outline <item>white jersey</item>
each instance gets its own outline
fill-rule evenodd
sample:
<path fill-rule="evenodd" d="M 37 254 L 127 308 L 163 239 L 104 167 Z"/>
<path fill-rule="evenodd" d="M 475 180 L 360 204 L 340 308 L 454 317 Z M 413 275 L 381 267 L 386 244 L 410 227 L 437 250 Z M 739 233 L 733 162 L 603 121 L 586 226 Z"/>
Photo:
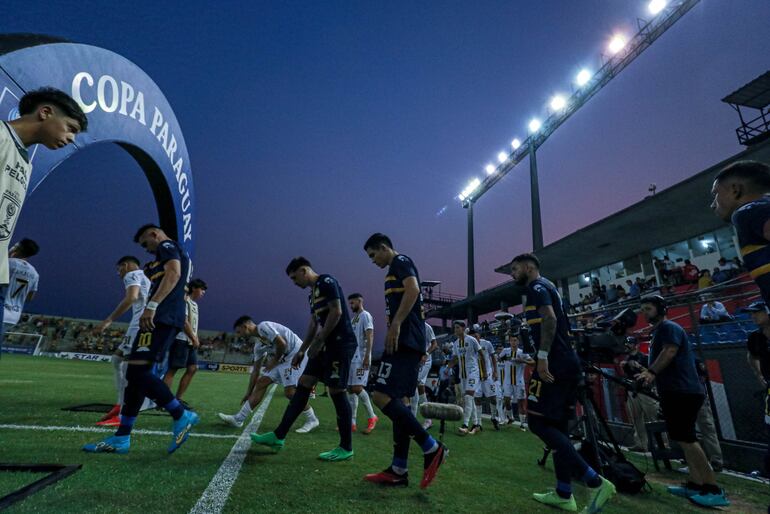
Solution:
<path fill-rule="evenodd" d="M 373 319 L 371 315 L 368 311 L 362 309 L 351 321 L 351 324 L 357 340 L 357 348 L 356 353 L 359 359 L 363 359 L 367 349 L 366 330 L 373 330 Z"/>
<path fill-rule="evenodd" d="M 126 273 L 123 279 L 124 288 L 127 289 L 132 286 L 139 286 L 139 294 L 137 298 L 132 304 L 132 317 L 127 330 L 138 329 L 140 325 L 139 321 L 148 301 L 151 284 L 148 278 L 142 270 L 136 270 Z"/>
<path fill-rule="evenodd" d="M 197 335 L 199 323 L 199 308 L 197 303 L 190 298 L 185 299 L 186 304 L 185 308 L 186 318 L 190 324 L 193 333 Z M 176 340 L 189 341 L 189 339 L 182 329 L 177 335 Z"/>
<path fill-rule="evenodd" d="M 478 363 L 479 352 L 481 347 L 478 341 L 471 336 L 465 335 L 463 339 L 456 339 L 453 343 L 453 356 L 458 358 L 460 378 L 464 379 L 475 376 L 478 379 L 478 372 L 479 368 Z"/>
<path fill-rule="evenodd" d="M 523 387 L 524 383 L 526 363 L 522 362 L 515 362 L 515 360 L 525 360 L 528 356 L 519 347 L 516 351 L 516 355 L 512 357 L 512 348 L 504 348 L 500 354 L 499 359 L 504 362 L 503 372 L 500 376 L 502 385 L 507 384 L 513 386 L 518 386 Z M 500 369 L 500 363 L 497 368 Z"/>
<path fill-rule="evenodd" d="M 436 339 L 434 331 L 430 324 L 429 325 L 426 321 L 425 326 L 425 335 L 426 333 L 425 342 L 425 351 L 427 355 L 427 359 L 432 361 L 432 357 L 429 352 L 432 342 Z"/>
<path fill-rule="evenodd" d="M 494 348 L 491 342 L 481 338 L 479 342 L 481 348 L 483 351 L 483 357 L 479 360 L 480 368 L 480 379 L 482 380 L 491 379 L 493 374 L 492 371 L 492 359 L 491 357 L 494 352 Z"/>
<path fill-rule="evenodd" d="M 38 290 L 39 276 L 37 271 L 31 264 L 24 260 L 12 257 L 9 261 L 9 281 L 8 285 L 3 287 L 5 295 L 4 315 L 3 324 L 15 325 L 19 320 L 28 295 Z"/>
<path fill-rule="evenodd" d="M 257 324 L 258 337 L 254 347 L 254 360 L 257 361 L 266 355 L 272 356 L 276 356 L 276 346 L 275 339 L 280 335 L 285 341 L 287 346 L 286 350 L 282 356 L 278 356 L 281 362 L 290 361 L 302 345 L 302 340 L 292 331 L 288 328 L 278 323 L 267 321 Z M 268 341 L 264 343 L 263 339 Z"/>
<path fill-rule="evenodd" d="M 9 284 L 9 259 L 8 255 L 9 245 L 12 236 L 27 193 L 32 167 L 28 153 L 14 130 L 9 124 L 2 122 L 0 129 L 0 284 Z"/>

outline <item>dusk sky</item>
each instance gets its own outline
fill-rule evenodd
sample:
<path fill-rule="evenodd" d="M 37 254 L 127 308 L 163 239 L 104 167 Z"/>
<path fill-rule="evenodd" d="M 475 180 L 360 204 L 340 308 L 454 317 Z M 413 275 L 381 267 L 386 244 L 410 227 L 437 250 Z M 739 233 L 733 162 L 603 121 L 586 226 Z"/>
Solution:
<path fill-rule="evenodd" d="M 646 0 L 423 2 L 90 2 L 10 0 L 5 31 L 45 33 L 115 51 L 144 69 L 164 92 L 181 125 L 189 151 L 197 195 L 196 274 L 211 286 L 201 304 L 201 328 L 226 330 L 241 313 L 286 324 L 302 336 L 309 316 L 306 295 L 287 279 L 283 269 L 292 256 L 306 255 L 318 271 L 336 275 L 346 293 L 361 292 L 377 323 L 375 337 L 378 347 L 384 334 L 383 272 L 370 263 L 361 245 L 376 230 L 391 235 L 397 250 L 414 258 L 423 279 L 441 280 L 444 291 L 463 294 L 466 287 L 466 214 L 455 197 L 514 137 L 525 138 L 528 119 L 545 113 L 549 96 L 566 91 L 580 67 L 599 68 L 601 53 L 613 32 L 635 33 L 637 17 L 646 17 Z M 770 3 L 765 0 L 703 0 L 556 132 L 538 152 L 545 243 L 549 243 L 642 199 L 652 182 L 662 190 L 741 150 L 734 133 L 738 115 L 719 99 L 770 68 Z M 109 313 L 123 293 L 113 265 L 121 255 L 142 251 L 131 240 L 137 226 L 158 219 L 150 189 L 138 165 L 118 146 L 102 145 L 78 153 L 61 165 L 27 200 L 14 238 L 31 237 L 40 243 L 41 253 L 32 261 L 41 274 L 39 295 L 29 311 L 101 319 Z M 483 198 L 475 208 L 477 291 L 507 280 L 492 270 L 516 253 L 531 250 L 528 165 L 526 161 Z"/>

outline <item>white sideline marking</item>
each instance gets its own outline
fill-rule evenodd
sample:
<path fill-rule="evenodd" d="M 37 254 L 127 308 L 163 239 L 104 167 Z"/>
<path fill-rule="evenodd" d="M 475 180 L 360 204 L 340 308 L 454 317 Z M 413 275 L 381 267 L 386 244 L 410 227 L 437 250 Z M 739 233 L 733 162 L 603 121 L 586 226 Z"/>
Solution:
<path fill-rule="evenodd" d="M 254 415 L 252 421 L 248 424 L 213 478 L 195 505 L 191 510 L 189 514 L 217 514 L 221 513 L 229 496 L 232 487 L 240 471 L 242 464 L 251 445 L 250 432 L 256 432 L 268 407 L 277 386 L 273 384 Z"/>
<path fill-rule="evenodd" d="M 115 428 L 107 428 L 84 426 L 50 426 L 32 425 L 10 424 L 0 424 L 0 429 L 21 430 L 56 431 L 84 432 L 103 433 L 115 433 Z M 192 432 L 189 437 L 196 437 L 218 439 L 235 439 L 239 436 L 232 434 L 220 434 L 198 433 Z M 131 434 L 158 435 L 169 436 L 173 433 L 169 431 L 163 431 L 139 429 L 134 429 Z"/>

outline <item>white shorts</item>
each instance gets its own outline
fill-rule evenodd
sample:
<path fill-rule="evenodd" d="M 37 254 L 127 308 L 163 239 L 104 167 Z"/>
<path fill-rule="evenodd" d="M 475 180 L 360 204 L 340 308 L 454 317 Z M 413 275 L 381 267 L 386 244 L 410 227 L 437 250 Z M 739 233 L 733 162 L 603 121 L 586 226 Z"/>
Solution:
<path fill-rule="evenodd" d="M 480 386 L 475 392 L 475 397 L 479 398 L 484 397 L 491 398 L 497 396 L 497 391 L 499 387 L 499 383 L 495 381 L 490 377 L 480 382 Z"/>
<path fill-rule="evenodd" d="M 350 364 L 348 380 L 348 386 L 360 386 L 367 387 L 369 375 L 370 368 L 363 368 L 363 359 L 356 354 Z"/>
<path fill-rule="evenodd" d="M 139 331 L 139 326 L 134 328 L 129 328 L 126 333 L 124 337 L 118 347 L 117 350 L 121 352 L 124 357 L 127 357 L 131 352 L 132 345 L 134 340 L 136 336 Z"/>
<path fill-rule="evenodd" d="M 478 389 L 480 386 L 479 379 L 478 375 L 472 375 L 466 378 L 461 378 L 461 384 L 462 394 L 465 395 L 467 391 L 472 391 L 474 395 Z"/>
<path fill-rule="evenodd" d="M 513 395 L 512 399 L 515 401 L 525 400 L 527 396 L 526 393 L 526 389 L 524 384 L 518 384 L 513 387 Z"/>
<path fill-rule="evenodd" d="M 432 358 L 428 358 L 420 367 L 418 373 L 418 385 L 425 386 L 427 379 L 429 373 L 432 366 Z"/>
<path fill-rule="evenodd" d="M 280 363 L 271 370 L 266 372 L 264 366 L 261 371 L 261 376 L 263 375 L 269 377 L 273 383 L 282 385 L 284 388 L 289 387 L 296 387 L 298 381 L 304 370 L 308 358 L 306 355 L 300 366 L 296 369 L 292 367 L 291 362 L 293 355 L 286 357 L 284 362 Z"/>

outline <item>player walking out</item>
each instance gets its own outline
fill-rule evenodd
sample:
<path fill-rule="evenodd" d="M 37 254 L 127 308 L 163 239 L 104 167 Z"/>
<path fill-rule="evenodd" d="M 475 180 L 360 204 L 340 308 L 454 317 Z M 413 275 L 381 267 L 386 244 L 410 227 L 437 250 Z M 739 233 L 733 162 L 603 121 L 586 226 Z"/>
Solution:
<path fill-rule="evenodd" d="M 385 280 L 386 313 L 388 320 L 388 331 L 373 398 L 375 403 L 382 412 L 391 419 L 393 427 L 394 452 L 391 466 L 382 472 L 366 475 L 364 480 L 384 485 L 408 485 L 408 458 L 410 437 L 420 446 L 424 454 L 423 473 L 420 488 L 426 488 L 432 483 L 447 453 L 446 447 L 432 438 L 405 404 L 405 399 L 413 394 L 418 382 L 418 369 L 425 351 L 425 326 L 419 277 L 416 267 L 410 258 L 396 252 L 390 239 L 383 234 L 375 233 L 364 243 L 364 250 L 375 265 L 381 268 L 389 267 Z"/>
<path fill-rule="evenodd" d="M 414 416 L 416 417 L 420 405 L 427 402 L 425 387 L 428 375 L 432 367 L 432 354 L 438 347 L 437 342 L 433 328 L 426 322 L 425 325 L 425 353 L 421 359 L 421 363 L 418 372 L 418 384 L 415 393 L 410 400 L 410 404 Z M 426 429 L 432 427 L 432 420 L 427 418 L 422 426 Z"/>
<path fill-rule="evenodd" d="M 140 331 L 135 338 L 130 352 L 126 374 L 127 383 L 121 415 L 120 425 L 114 435 L 99 442 L 85 445 L 82 450 L 89 452 L 127 453 L 130 447 L 130 434 L 144 400 L 147 396 L 170 413 L 173 419 L 172 430 L 172 440 L 168 448 L 168 453 L 173 453 L 186 441 L 193 426 L 199 422 L 199 416 L 195 413 L 185 409 L 162 380 L 151 372 L 155 363 L 164 361 L 171 344 L 179 331 L 183 329 L 186 318 L 185 313 L 184 286 L 189 280 L 191 269 L 189 257 L 178 243 L 170 239 L 160 227 L 150 224 L 142 226 L 133 239 L 149 252 L 155 254 L 155 260 L 144 269 L 152 283 L 149 300 L 140 318 Z"/>
<path fill-rule="evenodd" d="M 458 430 L 461 435 L 475 434 L 481 429 L 477 421 L 480 417 L 480 413 L 476 410 L 475 396 L 480 386 L 479 363 L 481 348 L 477 340 L 471 336 L 465 333 L 466 325 L 464 321 L 457 320 L 452 323 L 456 338 L 452 345 L 452 359 L 450 367 L 459 366 L 460 389 L 463 395 L 463 424 Z M 473 426 L 469 429 L 470 422 L 473 421 Z"/>
<path fill-rule="evenodd" d="M 40 248 L 35 241 L 25 238 L 14 245 L 9 251 L 9 282 L 7 286 L 0 287 L 0 295 L 5 298 L 3 322 L 5 331 L 18 323 L 26 302 L 31 301 L 38 290 L 39 280 L 39 274 L 33 265 L 29 263 L 28 259 L 38 254 Z"/>
<path fill-rule="evenodd" d="M 320 275 L 313 270 L 309 261 L 303 257 L 297 257 L 290 262 L 286 269 L 287 275 L 298 287 L 311 289 L 309 297 L 311 316 L 306 338 L 293 358 L 292 365 L 299 368 L 307 352 L 308 360 L 295 392 L 278 427 L 272 432 L 250 435 L 254 442 L 278 450 L 283 448 L 285 438 L 291 426 L 306 406 L 313 386 L 320 380 L 325 383 L 336 410 L 340 442 L 337 448 L 320 454 L 319 459 L 329 461 L 342 461 L 353 457 L 351 423 L 351 411 L 346 392 L 350 364 L 357 345 L 348 312 L 344 305 L 344 295 L 338 281 L 330 275 Z"/>
<path fill-rule="evenodd" d="M 369 435 L 374 429 L 378 420 L 374 412 L 369 395 L 365 388 L 368 383 L 373 343 L 373 320 L 371 314 L 363 308 L 363 296 L 359 293 L 354 293 L 347 298 L 354 316 L 351 322 L 358 346 L 351 363 L 351 371 L 349 379 L 348 397 L 351 405 L 352 415 L 352 431 L 356 432 L 356 416 L 359 400 L 363 403 L 367 411 L 367 428 L 362 432 Z"/>

